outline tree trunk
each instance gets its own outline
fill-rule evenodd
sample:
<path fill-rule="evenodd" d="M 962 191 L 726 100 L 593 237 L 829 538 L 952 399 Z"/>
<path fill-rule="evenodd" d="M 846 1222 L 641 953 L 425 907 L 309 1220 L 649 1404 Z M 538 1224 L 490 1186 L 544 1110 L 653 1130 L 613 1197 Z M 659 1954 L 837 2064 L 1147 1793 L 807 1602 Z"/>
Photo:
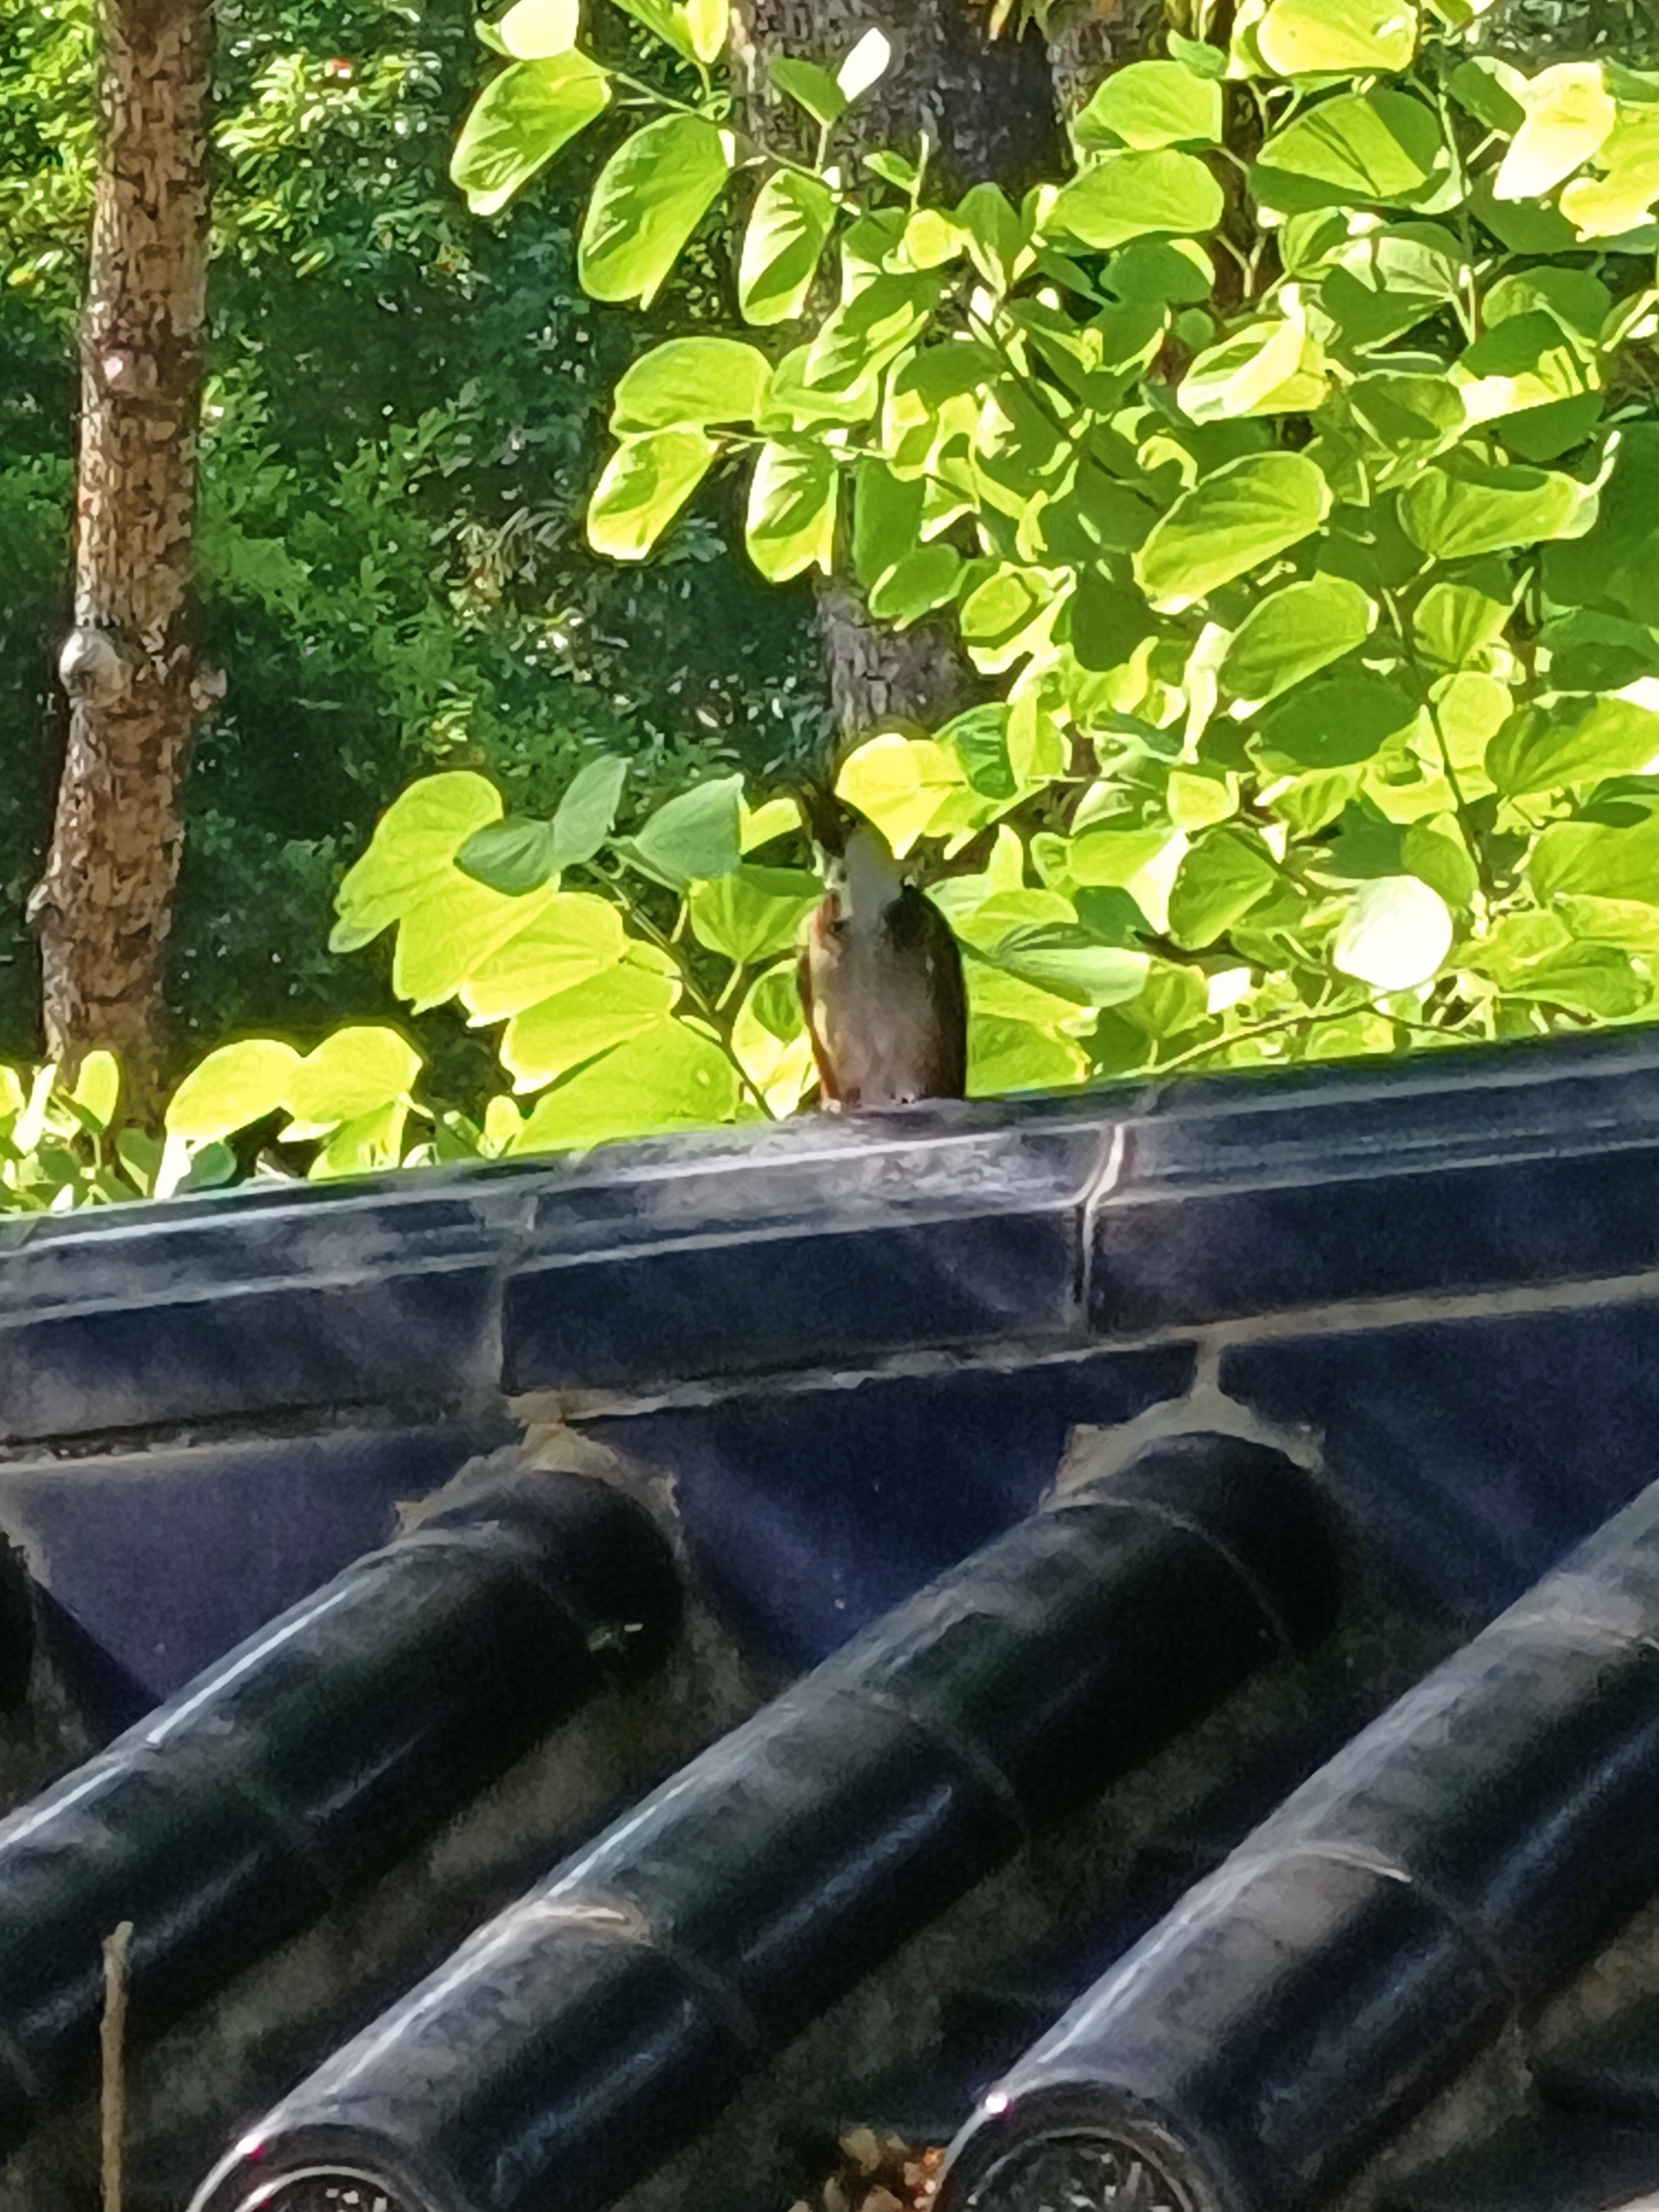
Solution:
<path fill-rule="evenodd" d="M 952 628 L 936 622 L 920 621 L 901 633 L 883 626 L 870 617 L 858 586 L 849 576 L 820 580 L 817 602 L 817 625 L 823 647 L 833 723 L 837 741 L 850 744 L 882 728 L 912 724 L 929 732 L 987 695 L 985 684 L 969 662 Z"/>
<path fill-rule="evenodd" d="M 775 143 L 792 126 L 768 80 L 765 64 L 773 55 L 794 55 L 834 68 L 873 22 L 890 38 L 894 57 L 886 75 L 840 130 L 860 143 L 887 144 L 913 157 L 921 131 L 931 141 L 930 172 L 956 194 L 978 180 L 996 180 L 1017 196 L 1025 184 L 1061 173 L 1064 161 L 1054 88 L 1042 45 L 1034 35 L 988 39 L 988 5 L 972 0 L 887 0 L 873 9 L 866 0 L 738 0 L 732 41 L 739 89 L 755 127 Z M 949 624 L 923 623 L 900 635 L 872 623 L 850 578 L 838 575 L 820 588 L 818 603 L 836 738 L 845 745 L 894 720 L 933 728 L 985 692 Z"/>
<path fill-rule="evenodd" d="M 913 156 L 919 132 L 929 135 L 931 169 L 955 193 L 981 179 L 997 180 L 1016 195 L 1027 184 L 1057 173 L 1062 158 L 1051 81 L 1042 43 L 1034 35 L 988 39 L 988 0 L 884 0 L 878 8 L 863 0 L 738 0 L 733 40 L 740 88 L 752 113 L 776 114 L 781 106 L 767 79 L 764 64 L 774 55 L 810 58 L 833 70 L 866 29 L 878 26 L 892 46 L 889 70 L 838 131 L 838 143 L 888 145 Z"/>
<path fill-rule="evenodd" d="M 29 903 L 41 927 L 47 1050 L 72 1066 L 94 1047 L 121 1052 L 140 1097 L 156 1077 L 162 1055 L 162 961 L 180 857 L 182 778 L 189 736 L 202 702 L 187 628 L 196 457 L 202 382 L 209 204 L 206 163 L 211 27 L 209 0 L 101 0 L 103 137 L 81 340 L 82 395 L 74 619 L 58 666 L 70 703 L 69 744 L 47 868 Z"/>

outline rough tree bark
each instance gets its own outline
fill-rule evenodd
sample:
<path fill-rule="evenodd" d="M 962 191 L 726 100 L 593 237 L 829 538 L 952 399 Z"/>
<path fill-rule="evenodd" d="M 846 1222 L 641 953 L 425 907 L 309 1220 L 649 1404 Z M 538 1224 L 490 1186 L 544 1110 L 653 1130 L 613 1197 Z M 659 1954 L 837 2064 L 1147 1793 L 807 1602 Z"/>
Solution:
<path fill-rule="evenodd" d="M 211 28 L 209 0 L 101 0 L 102 143 L 81 337 L 82 392 L 74 617 L 58 667 L 70 704 L 69 741 L 47 868 L 29 903 L 41 933 L 47 1050 L 71 1066 L 96 1046 L 121 1052 L 140 1097 L 155 1077 L 162 1053 L 162 968 L 181 842 L 181 787 L 188 738 L 213 683 L 197 677 L 187 626 L 197 445 L 201 398 L 210 197 L 206 166 Z"/>
<path fill-rule="evenodd" d="M 932 144 L 931 167 L 956 192 L 988 178 L 1015 190 L 1054 169 L 1060 156 L 1052 85 L 1042 43 L 1036 37 L 988 39 L 988 0 L 741 0 L 734 11 L 733 46 L 741 89 L 753 112 L 776 113 L 781 106 L 767 79 L 764 64 L 773 56 L 788 54 L 815 59 L 832 69 L 866 29 L 878 27 L 890 40 L 893 55 L 887 71 L 842 128 L 853 143 L 888 143 L 913 154 L 918 132 L 926 129 Z"/>

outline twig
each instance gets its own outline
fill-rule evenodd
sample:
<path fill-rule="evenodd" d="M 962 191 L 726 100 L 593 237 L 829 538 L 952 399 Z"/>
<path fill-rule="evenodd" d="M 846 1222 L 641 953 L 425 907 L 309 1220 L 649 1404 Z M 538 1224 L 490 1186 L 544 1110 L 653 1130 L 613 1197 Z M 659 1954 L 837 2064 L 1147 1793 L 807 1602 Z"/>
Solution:
<path fill-rule="evenodd" d="M 122 2212 L 122 2160 L 125 2115 L 124 2048 L 127 1996 L 128 1950 L 133 1929 L 131 1922 L 122 1922 L 103 1943 L 105 1999 L 100 2031 L 101 2067 L 101 2163 L 103 2212 Z"/>

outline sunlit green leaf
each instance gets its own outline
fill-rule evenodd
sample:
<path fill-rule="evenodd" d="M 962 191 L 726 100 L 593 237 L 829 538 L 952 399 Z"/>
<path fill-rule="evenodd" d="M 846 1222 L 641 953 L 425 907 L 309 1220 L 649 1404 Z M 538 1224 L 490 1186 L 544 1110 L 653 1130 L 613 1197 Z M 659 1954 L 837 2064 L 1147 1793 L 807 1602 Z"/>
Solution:
<path fill-rule="evenodd" d="M 1576 943 L 1564 919 L 1555 913 L 1516 914 L 1499 922 L 1487 937 L 1471 945 L 1462 957 L 1470 971 L 1489 977 L 1505 998 L 1552 1005 L 1579 1014 L 1615 1019 L 1632 1013 L 1648 1003 L 1650 984 L 1632 968 L 1628 952 L 1607 943 Z"/>
<path fill-rule="evenodd" d="M 1440 226 L 1425 222 L 1400 222 L 1343 240 L 1336 261 L 1321 286 L 1320 304 L 1338 322 L 1345 342 L 1359 349 L 1386 344 L 1425 319 L 1462 300 L 1463 258 L 1458 241 Z"/>
<path fill-rule="evenodd" d="M 1322 575 L 1287 585 L 1255 605 L 1233 636 L 1220 665 L 1220 680 L 1238 701 L 1260 703 L 1269 701 L 1358 647 L 1370 633 L 1377 617 L 1375 605 L 1357 585 L 1341 577 Z"/>
<path fill-rule="evenodd" d="M 1144 235 L 1164 233 L 1201 234 L 1214 229 L 1225 207 L 1220 185 L 1200 158 L 1181 151 L 1163 149 L 1107 153 L 1085 172 L 1060 190 L 1048 215 L 1048 228 L 1054 234 L 1103 250 Z"/>
<path fill-rule="evenodd" d="M 1181 840 L 1162 823 L 1146 824 L 1109 822 L 1093 824 L 1079 831 L 1070 841 L 1067 860 L 1069 872 L 1078 884 L 1105 887 L 1127 887 Z"/>
<path fill-rule="evenodd" d="M 677 978 L 620 965 L 545 996 L 512 1018 L 502 1037 L 500 1057 L 521 1091 L 536 1088 L 642 1031 L 660 1024 L 679 995 Z"/>
<path fill-rule="evenodd" d="M 292 1118 L 281 1134 L 287 1139 L 321 1135 L 341 1124 L 375 1113 L 407 1094 L 422 1063 L 420 1054 L 398 1032 L 380 1025 L 355 1024 L 338 1029 L 289 1071 L 283 1100 Z"/>
<path fill-rule="evenodd" d="M 1594 1018 L 1614 1020 L 1628 1017 L 1650 1006 L 1653 994 L 1650 979 L 1634 967 L 1628 953 L 1607 945 L 1581 945 L 1536 966 L 1504 987 L 1504 996 L 1537 1001 Z"/>
<path fill-rule="evenodd" d="M 792 798 L 780 797 L 753 806 L 745 802 L 741 810 L 740 849 L 744 855 L 760 850 L 783 835 L 797 833 L 802 827 L 799 808 Z"/>
<path fill-rule="evenodd" d="M 805 381 L 811 347 L 802 343 L 788 351 L 773 368 L 765 411 L 757 426 L 766 434 L 813 432 L 866 422 L 876 412 L 881 400 L 881 384 L 874 373 L 854 377 L 842 392 L 831 392 Z"/>
<path fill-rule="evenodd" d="M 801 922 L 819 900 L 823 892 L 816 877 L 805 871 L 740 866 L 720 878 L 696 886 L 690 902 L 691 926 L 699 942 L 741 965 L 750 965 L 787 951 L 795 943 Z"/>
<path fill-rule="evenodd" d="M 1463 669 L 1501 634 L 1510 613 L 1513 586 L 1504 568 L 1494 566 L 1466 579 L 1437 580 L 1425 592 L 1414 617 L 1413 629 L 1417 643 L 1443 667 Z"/>
<path fill-rule="evenodd" d="M 832 566 L 840 476 L 833 453 L 819 442 L 769 442 L 761 450 L 750 483 L 744 539 L 751 560 L 769 581 L 783 582 L 815 567 L 827 574 Z"/>
<path fill-rule="evenodd" d="M 471 832 L 501 814 L 501 795 L 486 779 L 468 771 L 454 771 L 419 779 L 404 790 L 380 818 L 368 848 L 343 878 L 337 900 L 341 922 L 332 949 L 345 951 L 369 941 L 449 870 L 454 854 Z"/>
<path fill-rule="evenodd" d="M 1211 146 L 1220 143 L 1223 127 L 1223 95 L 1221 84 L 1193 70 L 1179 61 L 1146 60 L 1131 63 L 1109 72 L 1072 123 L 1073 136 L 1079 147 L 1116 146 L 1144 150 L 1176 147 Z"/>
<path fill-rule="evenodd" d="M 392 1098 L 337 1127 L 329 1133 L 307 1172 L 307 1181 L 320 1182 L 393 1168 L 400 1164 L 408 1109 L 404 1101 Z"/>
<path fill-rule="evenodd" d="M 653 121 L 628 137 L 606 162 L 590 198 L 579 244 L 579 272 L 583 289 L 597 300 L 649 304 L 726 181 L 729 167 L 726 140 L 714 125 L 698 117 L 676 113 Z"/>
<path fill-rule="evenodd" d="M 739 865 L 743 777 L 739 775 L 707 781 L 672 799 L 656 810 L 634 839 L 618 842 L 616 849 L 658 879 L 677 889 L 692 880 L 708 881 L 723 876 Z"/>
<path fill-rule="evenodd" d="M 1237 811 L 1238 792 L 1237 779 L 1228 772 L 1196 764 L 1171 769 L 1164 799 L 1170 820 L 1179 829 L 1192 833 L 1227 819 Z"/>
<path fill-rule="evenodd" d="M 615 0 L 617 4 L 687 62 L 694 58 L 691 29 L 686 10 L 672 0 Z"/>
<path fill-rule="evenodd" d="M 1226 75 L 1227 57 L 1222 49 L 1204 40 L 1187 37 L 1174 29 L 1166 32 L 1166 43 L 1171 56 L 1200 76 L 1219 80 Z"/>
<path fill-rule="evenodd" d="M 1119 1018 L 1151 1038 L 1177 1036 L 1204 1021 L 1209 1011 L 1207 978 L 1199 968 L 1161 960 L 1152 962 L 1141 994 L 1116 1010 Z"/>
<path fill-rule="evenodd" d="M 856 749 L 842 765 L 836 785 L 838 793 L 881 830 L 896 853 L 902 857 L 927 830 L 943 805 L 962 788 L 965 776 L 954 755 L 940 744 L 890 732 L 877 736 Z"/>
<path fill-rule="evenodd" d="M 1492 186 L 1498 199 L 1511 201 L 1540 199 L 1596 152 L 1612 131 L 1618 116 L 1615 104 L 1606 88 L 1599 62 L 1565 63 L 1544 70 L 1519 90 L 1526 118 L 1507 150 Z"/>
<path fill-rule="evenodd" d="M 1575 176 L 1561 191 L 1559 204 L 1561 214 L 1586 240 L 1613 239 L 1644 222 L 1659 197 L 1659 112 L 1650 108 L 1623 110 L 1612 131 L 1595 151 L 1595 161 L 1605 174 Z"/>
<path fill-rule="evenodd" d="M 1612 943 L 1641 956 L 1651 968 L 1659 959 L 1659 905 L 1648 905 L 1634 901 L 1564 893 L 1557 895 L 1553 908 L 1573 937 L 1580 940 Z"/>
<path fill-rule="evenodd" d="M 1176 612 L 1304 539 L 1316 528 L 1329 509 L 1331 495 L 1316 465 L 1303 455 L 1284 452 L 1247 455 L 1213 471 L 1182 495 L 1158 521 L 1134 557 L 1135 577 L 1156 607 Z"/>
<path fill-rule="evenodd" d="M 115 1055 L 107 1050 L 96 1050 L 88 1053 L 82 1062 L 71 1095 L 74 1103 L 97 1129 L 106 1129 L 113 1120 L 120 1097 L 122 1084 L 120 1065 Z"/>
<path fill-rule="evenodd" d="M 999 186 L 988 182 L 974 185 L 962 198 L 955 211 L 955 221 L 966 236 L 970 256 L 986 282 L 1000 291 L 1012 282 L 1026 244 L 1025 226 Z"/>
<path fill-rule="evenodd" d="M 1088 1059 L 1079 1045 L 1067 1037 L 1030 1023 L 988 1014 L 977 1016 L 969 1025 L 967 1089 L 970 1097 L 996 1097 L 1023 1091 L 1062 1089 L 1081 1082 L 1088 1073 Z"/>
<path fill-rule="evenodd" d="M 1069 749 L 1064 734 L 1049 709 L 1040 685 L 1027 683 L 1017 688 L 1010 702 L 1006 729 L 1006 739 L 1010 769 L 1018 786 L 1032 788 L 1064 775 L 1068 763 Z"/>
<path fill-rule="evenodd" d="M 559 150 L 606 109 L 611 94 L 607 73 L 584 55 L 573 52 L 513 64 L 486 86 L 467 116 L 451 163 L 451 178 L 465 193 L 474 214 L 495 214 Z"/>
<path fill-rule="evenodd" d="M 1298 324 L 1281 320 L 1256 322 L 1232 332 L 1219 343 L 1199 352 L 1182 381 L 1178 392 L 1183 411 L 1196 423 L 1257 415 L 1310 412 L 1320 404 L 1328 392 L 1323 349 Z"/>
<path fill-rule="evenodd" d="M 1331 1018 L 1320 1016 L 1311 1021 L 1306 1032 L 1303 1058 L 1313 1061 L 1350 1060 L 1395 1050 L 1396 1035 L 1394 1025 L 1383 1013 L 1366 1010 Z"/>
<path fill-rule="evenodd" d="M 928 274 L 879 276 L 830 314 L 811 342 L 806 356 L 805 380 L 812 388 L 845 393 L 889 364 L 924 329 L 937 296 L 937 279 Z"/>
<path fill-rule="evenodd" d="M 1207 946 L 1279 887 L 1279 875 L 1270 854 L 1258 836 L 1239 829 L 1220 828 L 1194 840 L 1183 856 L 1169 897 L 1169 928 L 1177 943 L 1196 948 Z"/>
<path fill-rule="evenodd" d="M 618 560 L 640 560 L 647 555 L 688 500 L 718 454 L 718 446 L 700 431 L 665 430 L 623 439 L 605 468 L 587 511 L 587 539 L 595 550 Z"/>
<path fill-rule="evenodd" d="M 1443 560 L 1462 559 L 1548 539 L 1577 535 L 1595 520 L 1596 495 L 1569 475 L 1516 465 L 1493 465 L 1460 456 L 1424 469 L 1407 483 L 1400 496 L 1400 518 L 1407 535 L 1424 552 Z"/>
<path fill-rule="evenodd" d="M 1652 770 L 1659 763 L 1659 715 L 1617 696 L 1563 699 L 1523 710 L 1501 729 L 1486 750 L 1486 769 L 1497 790 L 1512 798 L 1603 778 Z"/>
<path fill-rule="evenodd" d="M 550 58 L 564 54 L 574 46 L 580 25 L 580 0 L 517 0 L 495 27 L 506 52 L 522 60 Z"/>
<path fill-rule="evenodd" d="M 939 209 L 919 208 L 911 215 L 906 225 L 901 249 L 903 262 L 916 270 L 940 269 L 960 258 L 966 250 L 967 236 L 957 223 Z"/>
<path fill-rule="evenodd" d="M 460 997 L 475 1022 L 504 1019 L 553 994 L 612 969 L 623 959 L 625 941 L 619 909 L 608 900 L 588 894 L 566 892 L 550 898 L 532 922 L 479 962 L 461 986 Z"/>
<path fill-rule="evenodd" d="M 1452 377 L 1470 422 L 1485 422 L 1583 394 L 1593 387 L 1593 368 L 1554 316 L 1540 309 L 1499 321 L 1465 349 L 1453 368 Z"/>
<path fill-rule="evenodd" d="M 1264 204 L 1288 212 L 1352 204 L 1407 205 L 1426 197 L 1431 182 L 1447 161 L 1437 117 L 1421 100 L 1404 92 L 1340 93 L 1304 111 L 1267 140 L 1252 171 L 1252 187 Z"/>
<path fill-rule="evenodd" d="M 681 11 L 694 55 L 707 66 L 719 61 L 726 50 L 729 29 L 729 0 L 682 0 Z"/>
<path fill-rule="evenodd" d="M 453 858 L 472 832 L 500 816 L 501 794 L 483 778 L 467 771 L 453 771 L 416 780 L 380 817 L 368 850 L 346 874 L 337 896 L 337 921 L 330 939 L 331 950 L 345 952 L 368 943 L 392 921 L 401 924 L 393 967 L 394 988 L 417 1006 L 438 1003 L 458 988 L 471 963 L 532 919 L 532 903 L 507 899 L 461 875 Z"/>
<path fill-rule="evenodd" d="M 1596 345 L 1613 301 L 1606 284 L 1587 269 L 1546 264 L 1510 270 L 1486 289 L 1481 301 L 1482 321 L 1488 330 L 1510 319 L 1542 311 L 1553 315 L 1564 329 L 1583 341 L 1587 349 Z"/>
<path fill-rule="evenodd" d="M 998 568 L 976 585 L 963 604 L 958 619 L 963 637 L 977 665 L 990 672 L 998 672 L 1018 658 L 1036 626 L 1054 601 L 1053 580 L 1042 571 L 1005 564 Z"/>
<path fill-rule="evenodd" d="M 1408 67 L 1416 49 L 1417 16 L 1410 0 L 1273 0 L 1255 33 L 1257 49 L 1270 69 L 1283 76 L 1397 71 Z"/>
<path fill-rule="evenodd" d="M 511 1143 L 515 1154 L 567 1149 L 617 1139 L 717 1125 L 734 1118 L 741 1093 L 736 1067 L 715 1042 L 678 1019 L 663 1019 L 578 1070 L 542 1099 Z"/>
<path fill-rule="evenodd" d="M 612 405 L 611 422 L 614 431 L 628 433 L 670 428 L 703 428 L 706 425 L 751 421 L 761 408 L 769 377 L 769 363 L 757 348 L 738 341 L 715 337 L 688 337 L 669 340 L 633 362 L 618 381 Z"/>
<path fill-rule="evenodd" d="M 1569 893 L 1659 907 L 1659 813 L 1652 813 L 1626 827 L 1591 822 L 1562 822 L 1547 828 L 1538 838 L 1528 860 L 1528 872 L 1537 896 L 1544 902 Z"/>
<path fill-rule="evenodd" d="M 801 314 L 834 221 L 834 200 L 830 190 L 817 179 L 780 170 L 764 183 L 756 199 L 744 237 L 738 270 L 738 303 L 745 321 L 762 327 L 792 319 Z"/>
<path fill-rule="evenodd" d="M 732 1048 L 747 1077 L 763 1091 L 770 1111 L 780 1116 L 792 1112 L 817 1078 L 793 963 L 772 969 L 759 976 L 747 992 L 732 1026 Z"/>
<path fill-rule="evenodd" d="M 1016 925 L 981 956 L 1009 973 L 1080 1005 L 1106 1007 L 1134 997 L 1143 986 L 1150 963 L 1146 953 L 1099 942 L 1076 922 L 1040 922 Z"/>
<path fill-rule="evenodd" d="M 264 1118 L 283 1104 L 290 1080 L 300 1064 L 300 1055 L 292 1046 L 276 1040 L 255 1038 L 228 1044 L 212 1052 L 193 1069 L 174 1092 L 167 1108 L 166 1126 L 170 1135 L 198 1143 L 222 1138 Z"/>

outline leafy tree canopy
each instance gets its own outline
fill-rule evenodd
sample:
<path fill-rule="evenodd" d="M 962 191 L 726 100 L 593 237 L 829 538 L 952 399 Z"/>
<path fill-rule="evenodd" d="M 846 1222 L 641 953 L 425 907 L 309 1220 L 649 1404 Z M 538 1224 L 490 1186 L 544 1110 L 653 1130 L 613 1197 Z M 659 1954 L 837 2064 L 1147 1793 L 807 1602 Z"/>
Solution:
<path fill-rule="evenodd" d="M 974 1088 L 1049 1087 L 1130 1071 L 1346 1057 L 1651 1018 L 1659 928 L 1659 415 L 1654 404 L 1659 77 L 1601 55 L 1523 68 L 1492 50 L 1470 0 L 1243 0 L 1224 46 L 1200 19 L 1103 84 L 1074 124 L 1077 170 L 1013 202 L 989 185 L 946 204 L 929 194 L 926 144 L 841 155 L 836 127 L 883 64 L 882 40 L 774 72 L 817 128 L 817 161 L 802 162 L 738 131 L 718 73 L 714 0 L 627 0 L 660 62 L 592 40 L 573 6 L 522 0 L 490 32 L 503 62 L 470 112 L 453 171 L 477 209 L 493 213 L 556 161 L 591 164 L 577 269 L 595 298 L 646 303 L 727 237 L 734 314 L 669 337 L 630 364 L 610 392 L 612 447 L 586 513 L 589 540 L 617 562 L 641 565 L 702 485 L 738 483 L 752 563 L 778 582 L 848 559 L 884 620 L 951 619 L 994 696 L 939 731 L 873 730 L 842 767 L 841 788 L 915 859 L 969 952 Z M 510 1086 L 471 1117 L 432 1110 L 416 1150 L 525 1151 L 788 1109 L 806 1077 L 786 954 L 807 890 L 778 810 L 720 775 L 619 829 L 620 771 L 592 763 L 550 809 L 507 807 L 490 780 L 451 772 L 405 791 L 341 889 L 340 948 L 394 931 L 393 984 L 412 1008 L 454 999 L 497 1039 Z M 417 1093 L 390 1042 L 362 1043 L 383 1097 L 327 1090 L 358 1049 L 238 1046 L 208 1060 L 174 1103 L 175 1160 L 268 1120 L 323 1173 L 398 1157 Z"/>

